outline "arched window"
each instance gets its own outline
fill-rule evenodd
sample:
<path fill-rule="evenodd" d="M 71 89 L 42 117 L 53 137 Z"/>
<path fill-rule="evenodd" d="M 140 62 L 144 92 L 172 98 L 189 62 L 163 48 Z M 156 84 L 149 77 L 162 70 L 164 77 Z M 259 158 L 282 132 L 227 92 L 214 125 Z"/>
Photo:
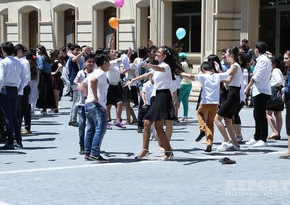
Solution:
<path fill-rule="evenodd" d="M 64 19 L 65 30 L 64 32 L 65 44 L 66 46 L 68 42 L 69 43 L 75 44 L 75 10 L 73 9 L 67 9 L 64 13 L 65 18 Z"/>
<path fill-rule="evenodd" d="M 186 52 L 201 52 L 201 0 L 195 0 L 197 1 L 187 2 L 173 2 L 172 8 L 172 43 L 175 44 L 182 45 L 183 47 L 183 51 Z M 186 36 L 182 39 L 178 40 L 176 36 L 176 30 L 181 27 L 184 28 L 187 32 Z"/>
<path fill-rule="evenodd" d="M 111 17 L 116 17 L 116 8 L 114 7 L 109 7 L 104 10 L 104 43 L 105 43 L 104 47 L 107 48 L 109 47 L 110 48 L 115 50 L 116 48 L 116 33 L 115 29 L 111 28 L 108 22 Z"/>
<path fill-rule="evenodd" d="M 290 1 L 286 0 L 266 0 L 260 1 L 260 5 L 261 11 L 260 9 L 259 34 L 259 39 L 268 43 L 268 50 L 277 56 L 285 51 L 290 49 L 290 40 L 289 36 L 290 30 Z"/>
<path fill-rule="evenodd" d="M 34 10 L 29 13 L 29 48 L 36 48 L 36 47 L 38 44 L 38 39 L 39 41 L 38 36 L 38 12 Z"/>

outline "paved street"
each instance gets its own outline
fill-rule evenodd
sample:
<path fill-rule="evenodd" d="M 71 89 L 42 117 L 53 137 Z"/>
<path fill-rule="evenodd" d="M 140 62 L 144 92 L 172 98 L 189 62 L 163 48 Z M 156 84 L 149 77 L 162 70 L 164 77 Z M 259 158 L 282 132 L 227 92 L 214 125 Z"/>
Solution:
<path fill-rule="evenodd" d="M 129 125 L 124 129 L 113 126 L 113 130 L 108 130 L 103 141 L 102 149 L 104 157 L 109 159 L 109 163 L 103 164 L 85 161 L 83 156 L 79 155 L 78 136 L 78 128 L 68 126 L 70 107 L 69 97 L 64 97 L 60 104 L 60 113 L 43 116 L 38 115 L 33 118 L 31 135 L 23 136 L 24 149 L 9 151 L 0 151 L 0 204 L 27 205 L 41 204 L 45 205 L 60 204 L 98 204 L 102 205 L 121 204 L 161 204 L 248 204 L 288 204 L 290 193 L 290 160 L 277 159 L 279 155 L 287 149 L 287 139 L 284 125 L 282 129 L 282 140 L 269 142 L 269 146 L 265 148 L 255 148 L 242 144 L 241 151 L 231 152 L 217 152 L 216 149 L 222 138 L 219 132 L 215 128 L 215 143 L 212 153 L 208 154 L 204 152 L 205 145 L 194 140 L 199 134 L 195 111 L 195 103 L 190 103 L 190 119 L 188 123 L 183 122 L 175 125 L 171 144 L 174 149 L 174 160 L 165 162 L 157 160 L 163 154 L 158 149 L 156 140 L 150 143 L 150 155 L 148 160 L 138 162 L 134 160 L 134 156 L 140 151 L 142 143 L 142 134 L 137 133 L 137 125 Z M 241 112 L 243 140 L 249 140 L 254 132 L 254 121 L 252 115 L 252 108 L 244 108 Z M 218 160 L 224 157 L 236 160 L 236 164 L 228 165 L 222 165 Z M 111 116 L 116 116 L 114 108 Z M 125 111 L 122 116 L 125 118 Z"/>

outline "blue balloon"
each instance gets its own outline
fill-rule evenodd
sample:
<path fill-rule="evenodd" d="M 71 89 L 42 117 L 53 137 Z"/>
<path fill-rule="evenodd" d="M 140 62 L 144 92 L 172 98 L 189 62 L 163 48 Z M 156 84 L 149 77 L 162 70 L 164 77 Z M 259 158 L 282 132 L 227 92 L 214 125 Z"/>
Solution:
<path fill-rule="evenodd" d="M 180 40 L 184 38 L 186 34 L 186 30 L 183 28 L 178 28 L 176 31 L 176 37 Z"/>

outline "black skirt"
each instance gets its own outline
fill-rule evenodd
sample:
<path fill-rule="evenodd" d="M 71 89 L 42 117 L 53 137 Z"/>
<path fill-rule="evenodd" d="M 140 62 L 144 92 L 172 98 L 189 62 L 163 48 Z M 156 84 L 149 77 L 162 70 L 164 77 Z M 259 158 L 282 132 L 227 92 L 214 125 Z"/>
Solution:
<path fill-rule="evenodd" d="M 218 111 L 218 115 L 222 116 L 223 117 L 232 119 L 233 116 L 236 110 L 239 106 L 240 102 L 240 87 L 238 87 L 230 86 L 228 92 L 227 97 L 224 103 L 223 103 Z"/>
<path fill-rule="evenodd" d="M 52 85 L 51 74 L 49 73 L 43 73 L 43 71 L 40 75 L 39 83 L 38 87 L 39 93 L 39 97 L 37 101 L 36 107 L 45 109 L 48 108 L 56 108 L 54 97 L 54 93 Z"/>
<path fill-rule="evenodd" d="M 277 106 L 271 107 L 266 107 L 266 110 L 273 111 L 283 111 L 284 109 L 284 104 L 282 104 Z"/>
<path fill-rule="evenodd" d="M 144 119 L 148 120 L 152 122 L 154 121 L 165 120 L 173 120 L 175 116 L 174 115 L 174 110 L 171 93 L 169 89 L 166 89 L 162 90 L 157 90 L 156 92 L 156 96 L 144 118 Z"/>

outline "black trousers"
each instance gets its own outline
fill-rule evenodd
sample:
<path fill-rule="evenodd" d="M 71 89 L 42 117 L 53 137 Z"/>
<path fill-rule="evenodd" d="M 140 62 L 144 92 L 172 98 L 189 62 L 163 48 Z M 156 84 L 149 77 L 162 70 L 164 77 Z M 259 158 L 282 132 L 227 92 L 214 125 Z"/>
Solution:
<path fill-rule="evenodd" d="M 267 141 L 268 133 L 268 124 L 266 116 L 266 104 L 269 99 L 270 99 L 270 95 L 267 95 L 263 93 L 262 93 L 258 95 L 254 97 L 253 96 L 254 102 L 254 110 L 253 115 L 254 113 L 255 126 L 255 130 L 254 139 L 257 140 L 262 140 L 265 142 Z"/>
<path fill-rule="evenodd" d="M 0 94 L 1 98 L 0 103 L 1 101 L 1 108 L 4 116 L 7 132 L 7 144 L 12 145 L 14 139 L 13 134 L 15 134 L 15 138 L 18 143 L 22 141 L 20 130 L 19 122 L 16 113 L 17 111 L 18 91 L 17 87 L 9 87 L 7 86 L 2 88 L 2 93 Z"/>
<path fill-rule="evenodd" d="M 23 95 L 20 97 L 19 95 L 19 100 L 18 109 L 17 113 L 20 127 L 21 129 L 22 120 L 24 117 L 25 129 L 29 131 L 31 130 L 31 107 L 29 103 L 30 86 L 29 85 L 25 87 L 23 91 Z"/>
<path fill-rule="evenodd" d="M 290 136 L 290 99 L 286 99 L 285 101 L 286 109 L 286 117 L 285 115 L 286 123 L 286 131 L 288 136 Z"/>

